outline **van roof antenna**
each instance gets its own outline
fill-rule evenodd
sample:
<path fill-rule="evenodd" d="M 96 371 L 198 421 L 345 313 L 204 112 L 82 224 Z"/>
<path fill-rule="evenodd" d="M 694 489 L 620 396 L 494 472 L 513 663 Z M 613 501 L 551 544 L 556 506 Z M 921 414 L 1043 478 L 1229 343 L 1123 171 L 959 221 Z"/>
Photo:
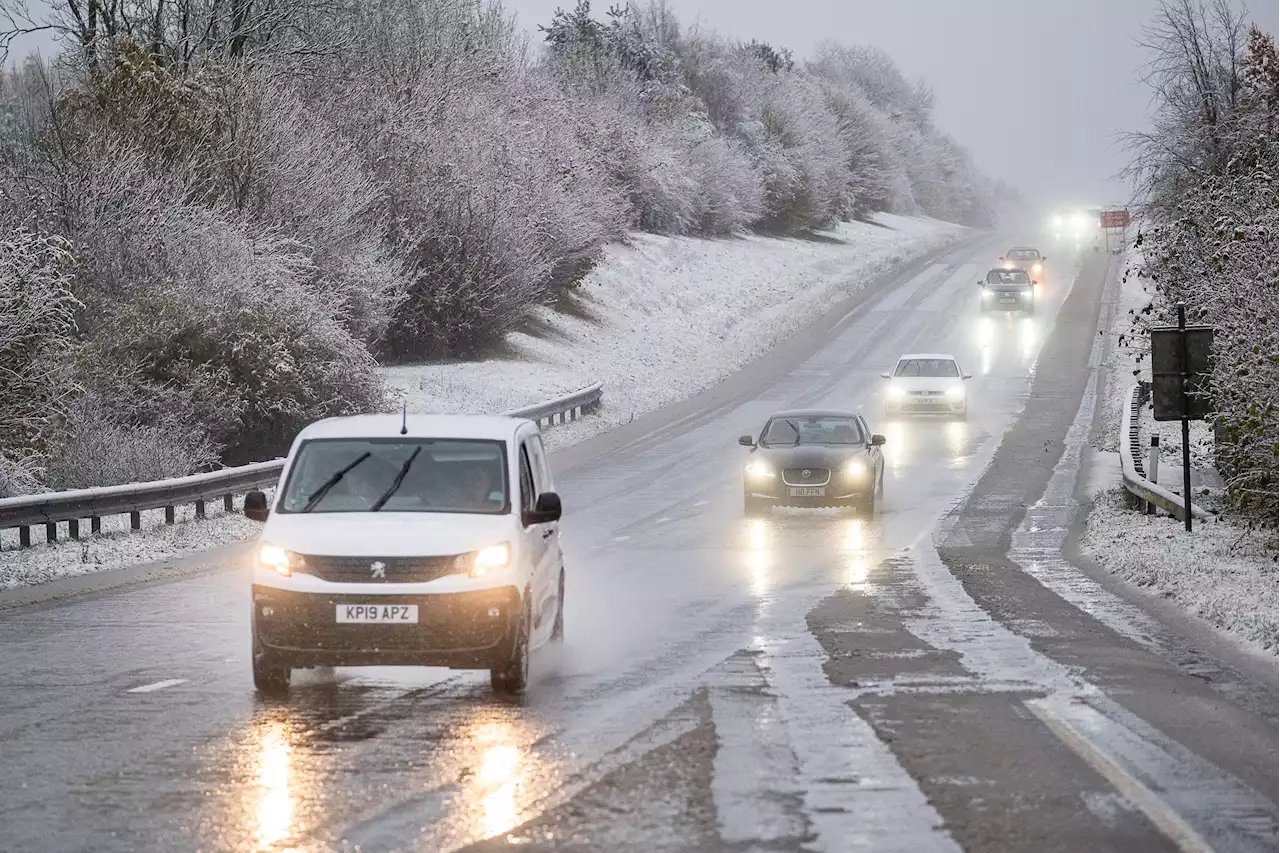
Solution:
<path fill-rule="evenodd" d="M 406 435 L 408 431 L 407 426 L 407 400 L 402 399 L 402 426 L 400 432 L 401 435 Z"/>

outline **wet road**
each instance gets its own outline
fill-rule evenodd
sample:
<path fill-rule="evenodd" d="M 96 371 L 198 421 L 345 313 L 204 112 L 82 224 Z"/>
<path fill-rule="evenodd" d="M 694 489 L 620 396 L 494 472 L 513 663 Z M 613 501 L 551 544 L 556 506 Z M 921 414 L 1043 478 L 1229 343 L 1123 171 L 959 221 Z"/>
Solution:
<path fill-rule="evenodd" d="M 490 850 L 518 843 L 525 850 L 1047 850 L 1275 850 L 1276 842 L 1277 699 L 1273 661 L 1261 666 L 1071 560 L 1081 509 L 1083 447 L 1101 388 L 1099 322 L 1111 306 L 1107 256 L 1055 256 L 1035 318 L 978 317 L 974 282 L 1005 245 L 989 239 L 921 261 L 709 393 L 553 456 L 566 506 L 567 642 L 561 657 L 539 659 L 533 688 L 518 701 L 493 697 L 486 674 L 403 668 L 302 673 L 286 702 L 256 697 L 248 671 L 248 586 L 236 549 L 206 558 L 218 571 L 3 613 L 0 623 L 5 660 L 0 688 L 0 850 Z M 741 517 L 739 434 L 754 431 L 772 409 L 813 405 L 859 407 L 886 437 L 886 497 L 875 521 L 793 510 L 752 522 Z M 906 351 L 952 351 L 972 374 L 968 422 L 883 420 L 877 376 Z"/>

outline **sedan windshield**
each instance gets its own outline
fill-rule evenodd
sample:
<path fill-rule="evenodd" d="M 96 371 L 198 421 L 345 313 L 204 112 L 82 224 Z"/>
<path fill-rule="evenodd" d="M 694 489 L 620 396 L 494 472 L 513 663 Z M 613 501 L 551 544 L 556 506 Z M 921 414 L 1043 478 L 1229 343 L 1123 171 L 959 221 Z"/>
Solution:
<path fill-rule="evenodd" d="M 451 439 L 319 439 L 305 442 L 298 452 L 277 510 L 283 513 L 318 512 L 428 512 L 502 514 L 509 510 L 505 447 L 503 442 Z"/>
<path fill-rule="evenodd" d="M 851 445 L 863 443 L 864 439 L 859 423 L 855 418 L 844 416 L 780 416 L 771 419 L 766 426 L 761 442 L 765 446 L 818 445 Z"/>
<path fill-rule="evenodd" d="M 987 280 L 988 283 L 997 284 L 1006 284 L 1023 285 L 1030 284 L 1030 280 L 1027 274 L 1024 270 L 992 270 L 988 273 Z"/>
<path fill-rule="evenodd" d="M 1008 252 L 1007 257 L 1011 260 L 1036 260 L 1040 257 L 1038 251 L 1033 249 L 1015 249 Z"/>
<path fill-rule="evenodd" d="M 931 359 L 913 358 L 901 360 L 898 364 L 894 376 L 899 377 L 939 377 L 954 378 L 960 375 L 958 368 L 954 360 L 950 359 Z"/>

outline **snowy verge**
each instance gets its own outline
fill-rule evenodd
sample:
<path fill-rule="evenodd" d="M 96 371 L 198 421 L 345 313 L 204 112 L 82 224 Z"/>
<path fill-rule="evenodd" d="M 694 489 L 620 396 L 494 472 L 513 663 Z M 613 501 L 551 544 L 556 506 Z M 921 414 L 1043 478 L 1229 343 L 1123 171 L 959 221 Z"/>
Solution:
<path fill-rule="evenodd" d="M 1093 562 L 1137 585 L 1176 602 L 1189 612 L 1251 644 L 1275 653 L 1277 648 L 1277 569 L 1275 536 L 1268 531 L 1248 531 L 1224 522 L 1198 524 L 1189 536 L 1178 521 L 1170 517 L 1145 515 L 1129 509 L 1122 489 L 1112 489 L 1096 498 L 1080 545 Z"/>
<path fill-rule="evenodd" d="M 751 235 L 722 241 L 634 234 L 627 245 L 609 246 L 605 258 L 560 305 L 535 311 L 521 330 L 509 335 L 501 356 L 477 362 L 386 368 L 384 374 L 391 391 L 404 394 L 411 411 L 501 412 L 565 394 L 603 380 L 605 397 L 597 415 L 546 430 L 549 446 L 565 446 L 706 388 L 814 320 L 879 274 L 963 237 L 969 229 L 934 220 L 883 215 L 874 223 L 846 223 L 813 238 L 781 239 Z M 177 508 L 175 525 L 164 525 L 162 511 L 143 513 L 143 530 L 130 531 L 127 516 L 104 517 L 100 535 L 17 550 L 16 531 L 0 532 L 0 590 L 189 555 L 255 537 L 261 526 L 210 502 L 208 519 L 196 520 L 191 506 Z"/>
<path fill-rule="evenodd" d="M 604 382 L 604 397 L 597 415 L 548 432 L 551 447 L 573 443 L 708 388 L 800 329 L 882 273 L 960 238 L 969 230 L 934 220 L 883 215 L 875 223 L 847 223 L 809 239 L 781 239 L 752 235 L 726 240 L 706 240 L 645 234 L 634 235 L 627 245 L 610 246 L 605 259 L 557 306 L 535 310 L 523 329 L 507 336 L 503 356 L 474 362 L 401 366 L 384 370 L 391 394 L 404 397 L 410 411 L 502 411 L 561 394 L 597 381 Z"/>
<path fill-rule="evenodd" d="M 1186 534 L 1178 520 L 1165 516 L 1148 516 L 1129 509 L 1123 488 L 1111 488 L 1096 495 L 1081 541 L 1082 550 L 1096 564 L 1130 582 L 1176 602 L 1180 607 L 1254 646 L 1275 653 L 1277 646 L 1277 584 L 1276 539 L 1273 533 L 1249 531 L 1222 520 L 1196 524 L 1192 534 Z M 1136 381 L 1151 379 L 1144 341 L 1129 340 L 1135 312 L 1139 312 L 1151 301 L 1152 285 L 1138 275 L 1123 273 L 1102 367 L 1107 371 L 1107 391 L 1092 444 L 1099 450 L 1115 453 L 1119 448 L 1122 411 L 1129 403 L 1130 390 Z M 1141 446 L 1146 450 L 1153 430 L 1161 434 L 1161 465 L 1159 481 L 1180 494 L 1181 436 L 1179 423 L 1154 423 L 1149 404 L 1142 408 L 1139 424 Z M 1213 435 L 1204 423 L 1191 424 L 1194 502 L 1208 509 L 1222 503 L 1211 466 Z M 1141 258 L 1133 252 L 1125 258 L 1124 270 L 1136 268 Z"/>
<path fill-rule="evenodd" d="M 196 519 L 192 505 L 175 507 L 175 524 L 165 524 L 163 510 L 144 511 L 141 515 L 142 528 L 132 532 L 127 515 L 105 516 L 101 522 L 101 532 L 78 540 L 62 539 L 53 544 L 41 543 L 19 550 L 8 540 L 0 554 L 0 590 L 48 582 L 53 580 L 180 557 L 255 537 L 262 526 L 240 515 L 243 498 L 236 498 L 232 512 L 223 512 L 221 502 L 209 502 L 206 519 Z"/>

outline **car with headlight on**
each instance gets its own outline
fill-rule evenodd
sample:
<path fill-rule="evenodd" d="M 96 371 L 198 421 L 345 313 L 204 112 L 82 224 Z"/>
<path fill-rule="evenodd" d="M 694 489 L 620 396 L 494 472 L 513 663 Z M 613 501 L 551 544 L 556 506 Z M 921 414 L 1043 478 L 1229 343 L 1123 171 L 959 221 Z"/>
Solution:
<path fill-rule="evenodd" d="M 425 415 L 362 415 L 327 419 L 304 428 L 291 445 L 271 506 L 261 490 L 246 495 L 244 515 L 264 523 L 253 557 L 252 600 L 252 666 L 255 685 L 266 694 L 286 691 L 294 669 L 324 666 L 409 665 L 489 670 L 494 690 L 517 693 L 527 685 L 530 654 L 563 637 L 565 575 L 559 537 L 561 507 L 537 424 L 525 419 L 495 416 Z"/>
<path fill-rule="evenodd" d="M 980 307 L 982 311 L 1015 311 L 1034 314 L 1038 282 L 1032 279 L 1026 270 L 997 268 L 989 271 L 985 278 L 977 282 L 981 288 Z"/>
<path fill-rule="evenodd" d="M 851 508 L 864 517 L 874 517 L 877 499 L 883 497 L 884 479 L 883 436 L 871 432 L 864 418 L 857 413 L 837 410 L 804 409 L 778 412 L 769 417 L 758 436 L 742 435 L 738 443 L 751 449 L 744 470 L 744 512 L 749 517 L 764 515 L 774 506 Z"/>
<path fill-rule="evenodd" d="M 967 419 L 968 399 L 965 383 L 972 376 L 962 371 L 953 355 L 929 353 L 902 354 L 892 372 L 880 374 L 888 382 L 885 392 L 885 411 L 888 416 L 911 414 L 936 414 Z"/>
<path fill-rule="evenodd" d="M 1013 247 L 1008 250 L 999 260 L 1003 269 L 1020 269 L 1026 271 L 1036 281 L 1042 276 L 1047 258 L 1040 253 L 1038 249 L 1031 247 Z"/>

